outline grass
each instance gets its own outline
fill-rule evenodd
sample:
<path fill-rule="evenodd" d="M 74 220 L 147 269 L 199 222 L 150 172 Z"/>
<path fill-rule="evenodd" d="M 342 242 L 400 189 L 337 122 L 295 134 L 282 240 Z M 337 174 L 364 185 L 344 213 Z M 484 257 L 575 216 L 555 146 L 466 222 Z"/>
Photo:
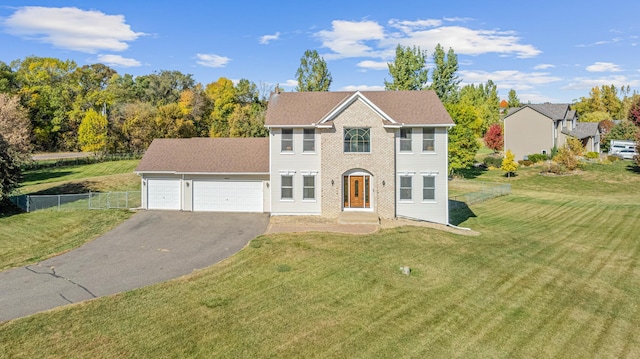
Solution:
<path fill-rule="evenodd" d="M 24 194 L 55 194 L 82 193 L 91 191 L 96 192 L 140 190 L 140 179 L 133 171 L 140 160 L 123 160 L 84 165 L 25 171 L 19 191 Z"/>
<path fill-rule="evenodd" d="M 538 174 L 540 168 L 522 168 L 514 179 L 503 178 L 500 171 L 477 172 L 476 180 L 512 183 L 513 193 L 471 207 L 454 215 L 462 218 L 461 225 L 483 233 L 478 237 L 467 237 L 425 228 L 403 227 L 363 236 L 310 233 L 261 236 L 236 255 L 217 265 L 173 281 L 0 324 L 0 357 L 219 357 L 223 358 L 254 357 L 298 358 L 303 357 L 486 357 L 490 358 L 569 357 L 640 357 L 640 263 L 640 193 L 636 190 L 640 175 L 626 163 L 608 166 L 594 165 L 584 173 L 568 176 L 546 177 Z M 401 274 L 400 265 L 412 267 L 411 276 Z"/>

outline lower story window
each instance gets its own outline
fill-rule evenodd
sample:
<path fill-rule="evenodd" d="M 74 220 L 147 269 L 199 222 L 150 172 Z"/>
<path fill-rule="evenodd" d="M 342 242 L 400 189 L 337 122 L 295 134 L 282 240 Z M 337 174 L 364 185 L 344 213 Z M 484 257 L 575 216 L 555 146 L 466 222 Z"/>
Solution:
<path fill-rule="evenodd" d="M 423 179 L 423 200 L 435 200 L 435 177 L 431 176 L 424 176 Z"/>
<path fill-rule="evenodd" d="M 303 176 L 303 199 L 306 200 L 311 200 L 315 199 L 315 176 Z"/>
<path fill-rule="evenodd" d="M 293 199 L 293 176 L 281 176 L 281 199 Z"/>
<path fill-rule="evenodd" d="M 400 200 L 411 200 L 412 198 L 412 177 L 410 176 L 400 176 Z"/>

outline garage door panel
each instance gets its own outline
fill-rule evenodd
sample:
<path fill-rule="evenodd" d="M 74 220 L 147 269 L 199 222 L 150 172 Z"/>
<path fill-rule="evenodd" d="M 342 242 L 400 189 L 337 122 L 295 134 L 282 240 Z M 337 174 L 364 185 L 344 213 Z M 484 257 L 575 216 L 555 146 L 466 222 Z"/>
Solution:
<path fill-rule="evenodd" d="M 147 207 L 150 209 L 161 209 L 180 210 L 180 179 L 147 179 L 148 197 L 148 202 Z"/>
<path fill-rule="evenodd" d="M 193 182 L 193 211 L 214 211 L 237 212 L 263 212 L 263 202 L 262 181 L 208 181 L 201 180 Z"/>

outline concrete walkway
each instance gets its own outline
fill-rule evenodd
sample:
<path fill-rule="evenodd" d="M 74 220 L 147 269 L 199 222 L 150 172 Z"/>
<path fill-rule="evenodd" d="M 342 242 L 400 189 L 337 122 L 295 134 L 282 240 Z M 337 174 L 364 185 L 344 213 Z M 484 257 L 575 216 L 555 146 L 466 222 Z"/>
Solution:
<path fill-rule="evenodd" d="M 33 265 L 0 272 L 0 322 L 5 321 L 61 306 L 133 289 L 179 277 L 195 270 L 207 267 L 227 258 L 246 246 L 249 241 L 264 232 L 269 222 L 268 214 L 201 213 L 170 211 L 141 211 L 107 234 L 74 250 Z"/>

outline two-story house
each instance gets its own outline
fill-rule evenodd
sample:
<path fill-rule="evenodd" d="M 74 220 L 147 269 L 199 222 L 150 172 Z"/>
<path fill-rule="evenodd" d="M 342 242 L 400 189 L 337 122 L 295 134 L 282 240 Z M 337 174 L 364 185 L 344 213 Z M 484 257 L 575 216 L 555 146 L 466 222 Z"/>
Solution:
<path fill-rule="evenodd" d="M 517 108 L 510 109 L 509 113 L 504 119 L 504 151 L 511 150 L 516 160 L 520 160 L 529 155 L 538 153 L 549 154 L 554 147 L 559 148 L 564 146 L 568 137 L 574 137 L 581 140 L 587 151 L 600 152 L 600 147 L 599 143 L 600 137 L 597 123 L 578 122 L 578 117 L 575 111 L 571 109 L 569 104 L 557 104 L 545 103 L 543 104 L 530 104 Z"/>
<path fill-rule="evenodd" d="M 334 218 L 344 211 L 363 211 L 375 213 L 381 218 L 409 218 L 447 224 L 448 217 L 447 133 L 453 122 L 435 93 L 431 91 L 357 91 L 353 92 L 306 92 L 276 93 L 270 98 L 265 123 L 269 131 L 269 139 L 158 139 L 153 142 L 135 171 L 142 176 L 144 208 L 152 209 L 205 210 L 269 212 L 273 215 L 317 215 Z"/>

